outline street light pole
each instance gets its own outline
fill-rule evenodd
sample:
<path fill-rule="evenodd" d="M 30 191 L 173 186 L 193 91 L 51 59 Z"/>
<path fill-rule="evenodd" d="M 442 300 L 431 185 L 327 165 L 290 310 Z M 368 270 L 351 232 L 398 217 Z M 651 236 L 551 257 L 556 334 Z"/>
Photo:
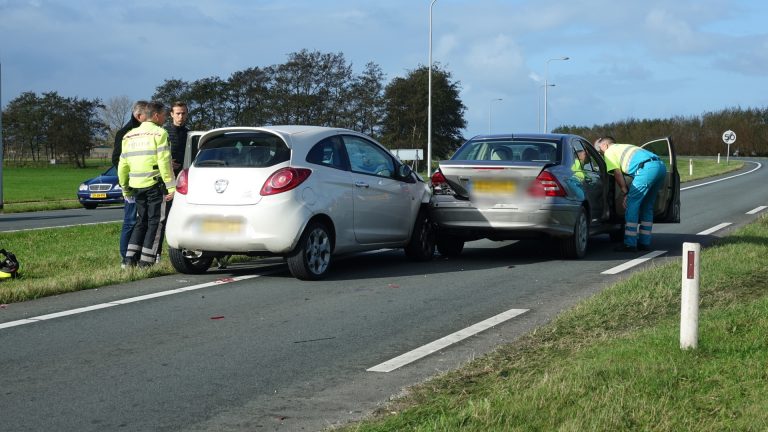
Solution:
<path fill-rule="evenodd" d="M 492 102 L 497 101 L 501 101 L 504 99 L 500 98 L 494 98 L 489 101 L 489 105 L 488 122 L 488 133 L 490 136 L 491 132 L 491 124 Z"/>
<path fill-rule="evenodd" d="M 433 6 L 437 0 L 431 0 L 429 11 L 429 62 L 428 85 L 428 129 L 427 136 L 428 134 L 427 151 L 427 176 L 431 177 L 432 147 L 432 12 Z"/>
<path fill-rule="evenodd" d="M 548 87 L 553 87 L 556 85 L 554 84 L 543 84 L 538 87 L 537 92 L 537 131 L 541 134 L 541 95 L 538 91 L 543 88 Z"/>
<path fill-rule="evenodd" d="M 547 87 L 549 87 L 548 82 L 548 70 L 549 62 L 555 60 L 563 60 L 561 61 L 569 60 L 569 57 L 565 56 L 566 57 L 554 58 L 549 59 L 546 61 L 545 70 L 544 107 L 544 133 L 549 133 L 547 121 L 547 117 L 548 95 Z"/>

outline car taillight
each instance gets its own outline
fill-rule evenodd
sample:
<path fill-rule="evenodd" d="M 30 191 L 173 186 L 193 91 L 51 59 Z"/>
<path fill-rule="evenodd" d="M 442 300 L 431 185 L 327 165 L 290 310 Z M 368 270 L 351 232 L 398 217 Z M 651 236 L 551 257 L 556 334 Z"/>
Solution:
<path fill-rule="evenodd" d="M 312 171 L 310 169 L 286 167 L 278 170 L 267 179 L 261 189 L 260 194 L 264 196 L 277 194 L 291 190 L 295 188 L 305 181 L 310 175 Z"/>
<path fill-rule="evenodd" d="M 182 195 L 186 195 L 188 192 L 188 168 L 181 171 L 176 180 L 176 192 Z"/>
<path fill-rule="evenodd" d="M 541 172 L 530 186 L 528 190 L 529 194 L 535 197 L 565 197 L 566 194 L 564 189 L 556 178 L 549 172 L 545 170 Z"/>
<path fill-rule="evenodd" d="M 453 192 L 450 187 L 445 177 L 441 171 L 437 170 L 430 179 L 432 188 L 434 194 L 452 194 Z"/>

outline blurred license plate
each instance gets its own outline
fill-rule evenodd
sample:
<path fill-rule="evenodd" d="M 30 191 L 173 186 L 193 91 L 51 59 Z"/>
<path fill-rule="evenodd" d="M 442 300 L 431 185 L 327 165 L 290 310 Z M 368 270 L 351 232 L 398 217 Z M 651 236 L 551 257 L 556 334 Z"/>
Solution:
<path fill-rule="evenodd" d="M 496 194 L 513 194 L 516 190 L 516 183 L 511 180 L 478 180 L 473 183 L 473 192 L 477 193 Z"/>
<path fill-rule="evenodd" d="M 105 193 L 91 193 L 89 197 L 93 199 L 97 199 L 101 198 L 102 199 L 107 198 L 107 194 Z"/>
<path fill-rule="evenodd" d="M 205 219 L 202 223 L 202 233 L 238 233 L 242 232 L 242 225 L 241 221 L 237 220 L 215 219 Z"/>

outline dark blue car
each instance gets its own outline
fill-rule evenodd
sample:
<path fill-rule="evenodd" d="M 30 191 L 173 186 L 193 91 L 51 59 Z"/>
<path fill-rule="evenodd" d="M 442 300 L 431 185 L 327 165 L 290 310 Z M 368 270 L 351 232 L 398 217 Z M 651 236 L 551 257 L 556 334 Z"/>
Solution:
<path fill-rule="evenodd" d="M 79 202 L 87 209 L 95 209 L 98 205 L 111 204 L 122 204 L 124 201 L 121 187 L 119 186 L 116 167 L 112 166 L 106 171 L 97 177 L 89 179 L 80 184 L 77 194 Z"/>

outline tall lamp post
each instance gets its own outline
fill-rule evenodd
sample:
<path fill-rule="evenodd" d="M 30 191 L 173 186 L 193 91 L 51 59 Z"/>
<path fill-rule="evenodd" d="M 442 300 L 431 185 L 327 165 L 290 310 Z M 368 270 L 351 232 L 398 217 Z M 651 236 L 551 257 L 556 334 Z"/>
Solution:
<path fill-rule="evenodd" d="M 540 134 L 541 132 L 541 95 L 538 91 L 543 88 L 548 87 L 553 87 L 556 85 L 554 84 L 543 84 L 539 86 L 538 85 L 537 94 L 537 107 L 538 105 L 537 114 L 537 130 Z"/>
<path fill-rule="evenodd" d="M 494 98 L 489 101 L 488 121 L 488 133 L 490 136 L 491 132 L 491 125 L 492 103 L 495 101 L 501 101 L 504 99 L 500 98 Z"/>
<path fill-rule="evenodd" d="M 545 71 L 544 106 L 544 133 L 549 133 L 547 122 L 547 105 L 548 107 L 547 99 L 548 77 L 548 66 L 550 61 L 556 60 L 560 60 L 565 61 L 570 59 L 566 55 L 565 57 L 553 58 L 546 60 Z"/>
<path fill-rule="evenodd" d="M 431 177 L 432 147 L 432 12 L 433 6 L 437 0 L 431 0 L 429 11 L 429 62 L 428 85 L 428 129 L 427 136 L 428 134 L 427 151 L 427 176 Z"/>

